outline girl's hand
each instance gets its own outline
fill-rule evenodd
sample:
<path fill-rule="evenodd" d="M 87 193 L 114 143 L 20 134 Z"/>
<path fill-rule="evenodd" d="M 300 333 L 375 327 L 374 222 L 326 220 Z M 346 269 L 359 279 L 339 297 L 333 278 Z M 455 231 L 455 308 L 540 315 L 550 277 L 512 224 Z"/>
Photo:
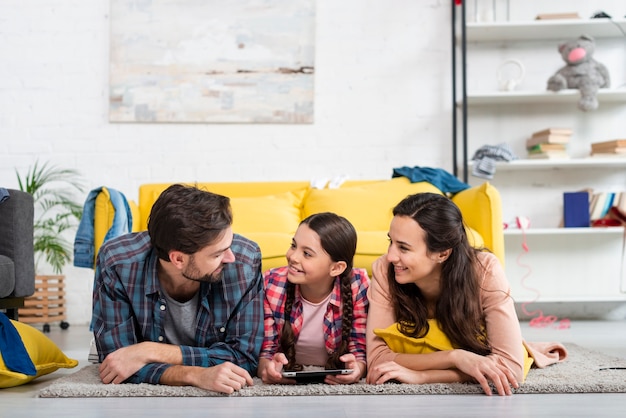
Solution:
<path fill-rule="evenodd" d="M 519 388 L 519 384 L 514 375 L 505 365 L 499 362 L 495 357 L 489 356 L 483 356 L 464 350 L 454 350 L 454 362 L 458 370 L 467 375 L 481 386 L 487 395 L 491 395 L 492 391 L 489 382 L 493 383 L 499 395 L 512 395 L 511 385 L 514 388 Z"/>
<path fill-rule="evenodd" d="M 381 364 L 370 370 L 367 376 L 367 383 L 372 384 L 382 384 L 392 380 L 402 383 L 415 384 L 419 384 L 426 383 L 423 378 L 423 372 L 412 370 L 400 365 L 392 360 Z"/>
<path fill-rule="evenodd" d="M 342 375 L 326 376 L 325 383 L 330 384 L 350 384 L 358 382 L 365 374 L 366 366 L 364 362 L 357 361 L 355 356 L 349 353 L 344 355 L 339 358 L 345 365 L 345 369 L 353 369 L 352 373 L 346 375 Z"/>
<path fill-rule="evenodd" d="M 259 363 L 257 375 L 261 378 L 264 383 L 269 384 L 283 383 L 284 384 L 296 384 L 295 380 L 283 378 L 282 375 L 283 367 L 289 362 L 283 353 L 275 353 L 271 360 L 263 358 L 259 359 Z"/>

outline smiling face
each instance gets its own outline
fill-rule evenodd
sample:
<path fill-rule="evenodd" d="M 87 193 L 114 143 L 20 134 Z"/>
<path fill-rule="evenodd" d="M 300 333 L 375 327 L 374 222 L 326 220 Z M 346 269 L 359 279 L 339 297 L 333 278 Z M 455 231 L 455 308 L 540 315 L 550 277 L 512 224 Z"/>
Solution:
<path fill-rule="evenodd" d="M 426 243 L 426 233 L 416 221 L 408 216 L 397 215 L 391 221 L 389 235 L 390 242 L 386 256 L 388 261 L 394 266 L 395 280 L 401 284 L 415 283 L 421 289 L 439 287 L 442 263 L 447 257 L 447 253 L 429 253 Z"/>
<path fill-rule="evenodd" d="M 286 254 L 288 265 L 288 280 L 292 283 L 300 285 L 304 297 L 312 301 L 317 297 L 327 295 L 332 289 L 334 278 L 342 272 L 345 267 L 345 262 L 334 262 L 329 255 L 323 248 L 318 234 L 307 225 L 303 223 L 298 228 L 292 240 L 292 244 Z"/>
<path fill-rule="evenodd" d="M 221 273 L 225 264 L 234 262 L 235 258 L 233 253 L 230 248 L 233 240 L 233 233 L 231 228 L 227 228 L 222 235 L 213 243 L 206 246 L 193 254 L 189 255 L 182 271 L 182 274 L 186 279 L 199 282 L 215 282 L 221 280 Z"/>

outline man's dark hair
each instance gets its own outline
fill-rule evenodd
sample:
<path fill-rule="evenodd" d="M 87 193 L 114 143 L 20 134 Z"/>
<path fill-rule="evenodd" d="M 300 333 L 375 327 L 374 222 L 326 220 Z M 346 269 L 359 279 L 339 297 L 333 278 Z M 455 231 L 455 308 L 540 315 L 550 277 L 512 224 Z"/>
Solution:
<path fill-rule="evenodd" d="M 229 198 L 224 196 L 205 191 L 193 186 L 174 184 L 163 191 L 152 206 L 148 221 L 148 231 L 153 245 L 160 259 L 169 261 L 169 251 L 176 250 L 188 254 L 192 254 L 216 241 L 232 223 L 232 212 Z"/>

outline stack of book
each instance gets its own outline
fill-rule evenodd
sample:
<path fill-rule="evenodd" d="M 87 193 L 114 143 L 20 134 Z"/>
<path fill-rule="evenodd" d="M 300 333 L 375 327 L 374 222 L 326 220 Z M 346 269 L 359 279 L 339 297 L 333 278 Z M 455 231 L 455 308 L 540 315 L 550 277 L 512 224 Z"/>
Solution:
<path fill-rule="evenodd" d="M 626 192 L 595 192 L 590 197 L 590 219 L 592 222 L 606 217 L 612 207 L 618 208 L 621 213 L 626 214 Z"/>
<path fill-rule="evenodd" d="M 617 139 L 613 140 L 593 143 L 591 145 L 591 155 L 600 157 L 611 156 L 611 157 L 618 156 L 626 157 L 626 139 Z"/>
<path fill-rule="evenodd" d="M 535 159 L 569 158 L 569 154 L 567 152 L 567 145 L 569 142 L 573 132 L 571 129 L 565 128 L 547 128 L 533 133 L 531 137 L 526 140 L 526 147 L 528 154 L 528 158 Z"/>

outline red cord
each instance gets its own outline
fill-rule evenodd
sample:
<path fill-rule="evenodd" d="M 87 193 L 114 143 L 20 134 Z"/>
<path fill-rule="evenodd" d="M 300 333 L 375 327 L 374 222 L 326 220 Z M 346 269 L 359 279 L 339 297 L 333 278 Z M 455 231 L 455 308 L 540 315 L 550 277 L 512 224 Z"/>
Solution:
<path fill-rule="evenodd" d="M 540 292 L 536 289 L 530 287 L 525 284 L 525 280 L 532 274 L 532 268 L 527 264 L 522 263 L 521 258 L 530 251 L 526 239 L 525 229 L 522 227 L 522 248 L 524 251 L 519 254 L 516 261 L 519 266 L 526 269 L 528 271 L 521 277 L 521 283 L 523 287 L 534 292 L 536 295 L 535 299 L 529 302 L 522 303 L 521 308 L 524 314 L 528 316 L 537 315 L 529 320 L 530 327 L 541 328 L 551 326 L 556 329 L 569 329 L 571 324 L 570 319 L 564 318 L 560 320 L 554 315 L 544 316 L 543 312 L 539 309 L 529 312 L 526 308 L 528 304 L 536 302 L 540 296 Z"/>

